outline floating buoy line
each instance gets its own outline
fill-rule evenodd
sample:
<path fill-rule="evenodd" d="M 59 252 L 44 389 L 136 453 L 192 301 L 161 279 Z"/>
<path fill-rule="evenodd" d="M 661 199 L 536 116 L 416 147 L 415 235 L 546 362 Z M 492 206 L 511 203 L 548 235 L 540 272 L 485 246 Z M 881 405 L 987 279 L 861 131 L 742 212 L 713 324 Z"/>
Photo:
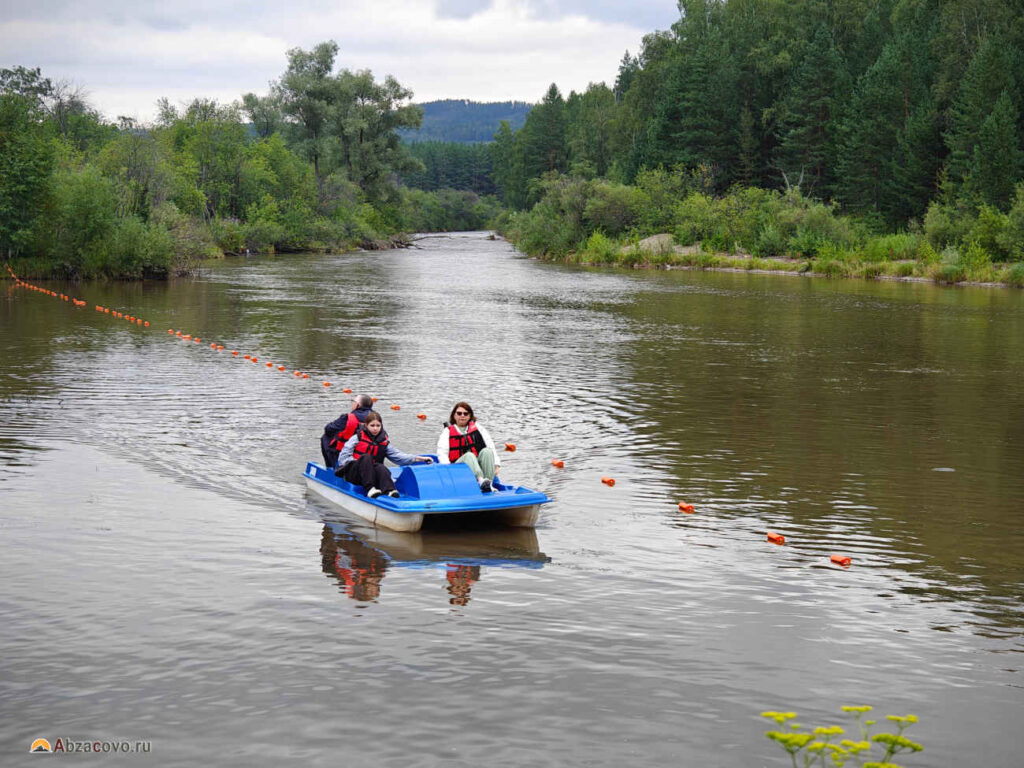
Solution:
<path fill-rule="evenodd" d="M 16 286 L 33 292 L 52 297 L 80 308 L 87 306 L 86 301 L 32 284 L 20 279 L 9 265 L 5 265 Z M 130 324 L 146 328 L 150 327 L 150 321 L 96 304 L 94 306 L 97 313 L 124 320 Z M 196 344 L 202 344 L 202 338 L 170 327 L 166 333 L 173 338 Z M 841 554 L 831 554 L 829 560 L 832 564 L 846 568 L 852 564 L 852 557 Z M 778 545 L 786 544 L 786 537 L 781 534 L 769 531 L 766 536 L 766 541 Z M 260 361 L 257 355 L 241 354 L 239 350 L 232 349 L 230 354 L 257 365 Z M 265 360 L 264 366 L 268 369 L 286 373 L 289 366 Z M 678 511 L 688 514 L 695 514 L 694 505 L 684 502 L 678 502 Z M 293 368 L 290 375 L 297 380 L 310 380 L 310 374 Z M 209 342 L 208 348 L 217 352 L 227 351 L 225 346 L 216 342 Z M 615 486 L 615 478 L 603 475 L 600 482 L 610 488 Z M 551 459 L 551 465 L 558 469 L 565 468 L 565 461 L 561 459 Z M 516 444 L 506 442 L 504 446 L 506 452 L 516 452 Z M 415 417 L 423 422 L 427 419 L 427 414 L 420 412 Z M 327 390 L 333 385 L 331 381 L 323 380 L 322 387 Z M 401 410 L 401 405 L 394 403 L 389 408 L 395 411 Z M 347 387 L 342 389 L 343 393 L 350 394 L 353 390 Z M 372 396 L 372 401 L 376 403 L 378 398 Z"/>

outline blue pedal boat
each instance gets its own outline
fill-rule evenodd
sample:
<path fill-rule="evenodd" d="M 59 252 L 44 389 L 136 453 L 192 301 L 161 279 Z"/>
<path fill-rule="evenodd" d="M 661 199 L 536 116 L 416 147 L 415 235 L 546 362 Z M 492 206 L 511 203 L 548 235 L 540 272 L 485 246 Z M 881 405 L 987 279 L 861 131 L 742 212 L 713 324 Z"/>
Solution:
<path fill-rule="evenodd" d="M 552 500 L 543 493 L 519 486 L 505 485 L 496 479 L 492 484 L 492 493 L 482 493 L 471 469 L 465 464 L 438 464 L 435 457 L 434 464 L 420 464 L 389 468 L 400 496 L 396 498 L 385 496 L 369 499 L 363 486 L 354 485 L 335 475 L 333 470 L 315 462 L 308 462 L 304 475 L 308 488 L 330 502 L 375 525 L 397 531 L 414 532 L 420 530 L 425 517 L 436 515 L 469 514 L 483 516 L 499 525 L 534 528 L 542 505 Z"/>

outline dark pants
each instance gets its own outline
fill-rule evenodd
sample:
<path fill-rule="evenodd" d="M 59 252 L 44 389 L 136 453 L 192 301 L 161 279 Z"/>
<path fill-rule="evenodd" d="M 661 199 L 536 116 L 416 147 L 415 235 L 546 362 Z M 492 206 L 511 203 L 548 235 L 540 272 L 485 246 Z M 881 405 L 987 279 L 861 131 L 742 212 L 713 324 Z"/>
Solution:
<path fill-rule="evenodd" d="M 382 492 L 387 493 L 395 488 L 390 472 L 383 464 L 374 462 L 370 454 L 364 454 L 354 461 L 345 466 L 342 477 L 348 482 L 362 486 L 368 490 L 372 487 L 378 487 Z"/>

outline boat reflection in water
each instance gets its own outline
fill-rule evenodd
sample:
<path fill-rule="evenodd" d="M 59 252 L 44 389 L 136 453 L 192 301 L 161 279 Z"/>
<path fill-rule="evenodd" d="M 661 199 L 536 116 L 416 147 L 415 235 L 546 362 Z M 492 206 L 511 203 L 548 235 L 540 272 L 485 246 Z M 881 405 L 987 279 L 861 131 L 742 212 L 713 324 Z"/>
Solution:
<path fill-rule="evenodd" d="M 535 530 L 527 528 L 492 528 L 477 530 L 423 530 L 414 533 L 400 532 L 349 522 L 325 522 L 320 547 L 323 571 L 338 579 L 342 590 L 348 597 L 361 602 L 374 602 L 380 598 L 383 579 L 392 568 L 445 569 L 444 577 L 450 605 L 461 606 L 468 604 L 472 586 L 478 582 L 485 567 L 505 567 L 540 568 L 551 559 L 540 551 Z"/>

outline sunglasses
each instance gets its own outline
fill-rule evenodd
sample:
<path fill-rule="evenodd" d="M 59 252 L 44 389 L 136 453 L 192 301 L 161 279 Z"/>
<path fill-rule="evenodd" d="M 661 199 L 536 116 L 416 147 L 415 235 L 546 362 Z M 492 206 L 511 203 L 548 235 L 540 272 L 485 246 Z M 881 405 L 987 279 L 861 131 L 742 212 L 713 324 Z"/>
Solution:
<path fill-rule="evenodd" d="M 460 415 L 464 415 L 466 416 L 471 415 L 469 412 L 462 410 L 458 410 L 454 412 L 456 416 Z"/>

